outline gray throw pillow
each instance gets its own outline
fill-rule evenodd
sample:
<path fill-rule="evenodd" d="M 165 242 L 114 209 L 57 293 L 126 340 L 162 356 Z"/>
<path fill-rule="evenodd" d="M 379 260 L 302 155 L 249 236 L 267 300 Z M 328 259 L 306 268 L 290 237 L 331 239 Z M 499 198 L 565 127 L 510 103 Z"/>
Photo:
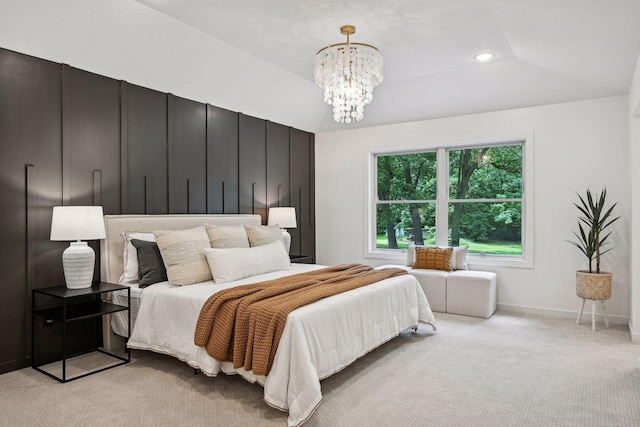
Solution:
<path fill-rule="evenodd" d="M 269 226 L 253 226 L 245 224 L 244 225 L 249 241 L 251 247 L 266 245 L 280 240 L 286 248 L 282 231 L 279 226 L 275 225 Z"/>
<path fill-rule="evenodd" d="M 167 269 L 167 275 L 171 286 L 182 286 L 207 281 L 213 280 L 205 255 L 202 249 L 211 247 L 208 235 L 204 226 L 181 230 L 155 230 L 154 235 L 162 256 L 163 261 Z"/>
<path fill-rule="evenodd" d="M 221 226 L 209 224 L 205 224 L 206 229 L 210 242 L 212 248 L 249 248 L 250 246 L 246 230 L 242 225 L 232 226 Z"/>
<path fill-rule="evenodd" d="M 160 282 L 167 281 L 167 274 L 157 243 L 135 239 L 131 239 L 131 243 L 135 248 L 137 252 L 138 262 L 138 286 L 141 288 Z"/>

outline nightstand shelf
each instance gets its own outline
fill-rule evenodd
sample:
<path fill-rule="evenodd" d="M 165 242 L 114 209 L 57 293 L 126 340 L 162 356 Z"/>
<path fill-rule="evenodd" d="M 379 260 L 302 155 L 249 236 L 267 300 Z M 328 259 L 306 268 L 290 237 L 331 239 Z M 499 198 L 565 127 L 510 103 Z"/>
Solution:
<path fill-rule="evenodd" d="M 104 302 L 97 302 L 93 301 L 90 302 L 68 305 L 66 319 L 67 322 L 102 316 L 108 314 L 127 310 L 128 307 L 118 305 Z M 63 307 L 56 307 L 54 308 L 36 310 L 35 314 L 43 317 L 47 319 L 52 319 L 56 321 L 62 321 L 64 318 Z"/>
<path fill-rule="evenodd" d="M 128 335 L 130 335 L 130 287 L 103 282 L 95 284 L 89 288 L 81 289 L 68 289 L 64 286 L 34 289 L 32 297 L 32 367 L 37 370 L 63 383 L 130 362 L 130 353 L 127 352 L 125 357 L 112 353 L 101 348 L 95 348 L 80 353 L 68 354 L 67 347 L 67 325 L 72 322 L 81 321 L 89 319 L 98 319 L 105 315 L 123 311 L 127 311 L 129 318 L 129 328 Z M 45 324 L 50 325 L 60 322 L 62 329 L 62 349 L 61 370 L 62 374 L 58 376 L 42 368 L 45 364 L 38 364 L 38 339 L 36 332 L 37 318 L 42 318 Z M 67 359 L 94 352 L 100 353 L 116 360 L 116 362 L 67 379 Z M 102 300 L 103 295 L 116 291 L 127 291 L 127 306 L 110 303 Z M 37 309 L 37 299 L 44 296 L 56 300 L 56 306 Z"/>
<path fill-rule="evenodd" d="M 304 255 L 291 255 L 290 253 L 289 258 L 290 256 L 290 262 L 293 263 L 307 263 L 312 264 L 316 261 L 314 256 Z"/>

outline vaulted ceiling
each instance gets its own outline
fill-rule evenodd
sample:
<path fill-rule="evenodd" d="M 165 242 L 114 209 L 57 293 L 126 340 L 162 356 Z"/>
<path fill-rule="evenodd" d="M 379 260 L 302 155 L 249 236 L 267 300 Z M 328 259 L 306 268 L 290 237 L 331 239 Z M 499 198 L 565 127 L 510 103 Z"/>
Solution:
<path fill-rule="evenodd" d="M 330 0 L 136 0 L 181 22 L 313 83 L 312 65 L 316 52 L 326 45 L 346 41 L 339 31 L 340 25 L 356 25 L 356 33 L 350 40 L 375 45 L 384 56 L 384 82 L 374 90 L 374 101 L 365 108 L 365 119 L 350 125 L 334 123 L 330 106 L 326 105 L 324 117 L 319 118 L 317 132 L 441 117 L 625 94 L 628 90 L 640 50 L 640 1 L 635 0 Z M 495 53 L 494 59 L 486 64 L 475 61 L 474 55 L 485 50 Z M 317 98 L 307 100 L 313 103 L 322 102 L 322 91 L 317 87 Z"/>

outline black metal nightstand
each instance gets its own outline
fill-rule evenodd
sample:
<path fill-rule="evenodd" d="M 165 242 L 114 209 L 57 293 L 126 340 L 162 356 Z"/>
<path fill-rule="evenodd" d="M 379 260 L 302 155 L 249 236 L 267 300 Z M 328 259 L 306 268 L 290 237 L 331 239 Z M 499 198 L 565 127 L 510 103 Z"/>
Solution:
<path fill-rule="evenodd" d="M 307 263 L 312 264 L 316 261 L 314 256 L 300 255 L 293 255 L 289 254 L 291 263 Z"/>
<path fill-rule="evenodd" d="M 109 352 L 102 348 L 96 348 L 79 353 L 67 354 L 67 323 L 88 319 L 101 317 L 107 314 L 123 311 L 127 311 L 129 321 L 128 330 L 128 337 L 131 332 L 130 301 L 130 287 L 104 282 L 94 284 L 90 288 L 78 289 L 69 289 L 65 286 L 32 289 L 32 337 L 31 342 L 32 364 L 33 369 L 43 373 L 61 382 L 67 382 L 130 362 L 130 354 L 127 350 L 125 357 Z M 36 336 L 36 320 L 39 317 L 43 318 L 45 324 L 52 324 L 59 321 L 62 326 L 62 376 L 57 376 L 40 368 L 45 364 L 38 364 L 37 357 L 38 340 Z M 71 378 L 67 378 L 67 359 L 84 354 L 91 353 L 96 351 L 119 360 L 115 363 Z M 119 305 L 103 301 L 102 295 L 114 291 L 127 291 L 127 306 Z M 37 309 L 36 296 L 46 296 L 61 301 L 52 307 Z"/>

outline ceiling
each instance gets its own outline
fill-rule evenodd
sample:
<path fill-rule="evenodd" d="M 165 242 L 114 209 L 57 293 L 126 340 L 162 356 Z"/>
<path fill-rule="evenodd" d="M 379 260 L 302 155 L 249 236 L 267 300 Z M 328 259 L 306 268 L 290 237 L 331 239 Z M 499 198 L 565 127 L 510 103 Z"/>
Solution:
<path fill-rule="evenodd" d="M 218 39 L 313 83 L 312 65 L 316 52 L 326 45 L 345 41 L 338 28 L 347 24 L 356 25 L 356 33 L 350 41 L 375 45 L 382 52 L 384 59 L 384 82 L 374 90 L 374 99 L 365 109 L 365 118 L 356 124 L 338 124 L 333 122 L 330 106 L 326 105 L 324 117 L 319 117 L 316 132 L 418 120 L 626 94 L 629 88 L 640 50 L 640 1 L 635 0 L 331 0 L 136 0 L 143 4 Z M 494 52 L 495 58 L 487 63 L 479 63 L 472 57 L 482 51 Z M 317 98 L 302 101 L 322 102 L 322 91 L 317 87 Z"/>

